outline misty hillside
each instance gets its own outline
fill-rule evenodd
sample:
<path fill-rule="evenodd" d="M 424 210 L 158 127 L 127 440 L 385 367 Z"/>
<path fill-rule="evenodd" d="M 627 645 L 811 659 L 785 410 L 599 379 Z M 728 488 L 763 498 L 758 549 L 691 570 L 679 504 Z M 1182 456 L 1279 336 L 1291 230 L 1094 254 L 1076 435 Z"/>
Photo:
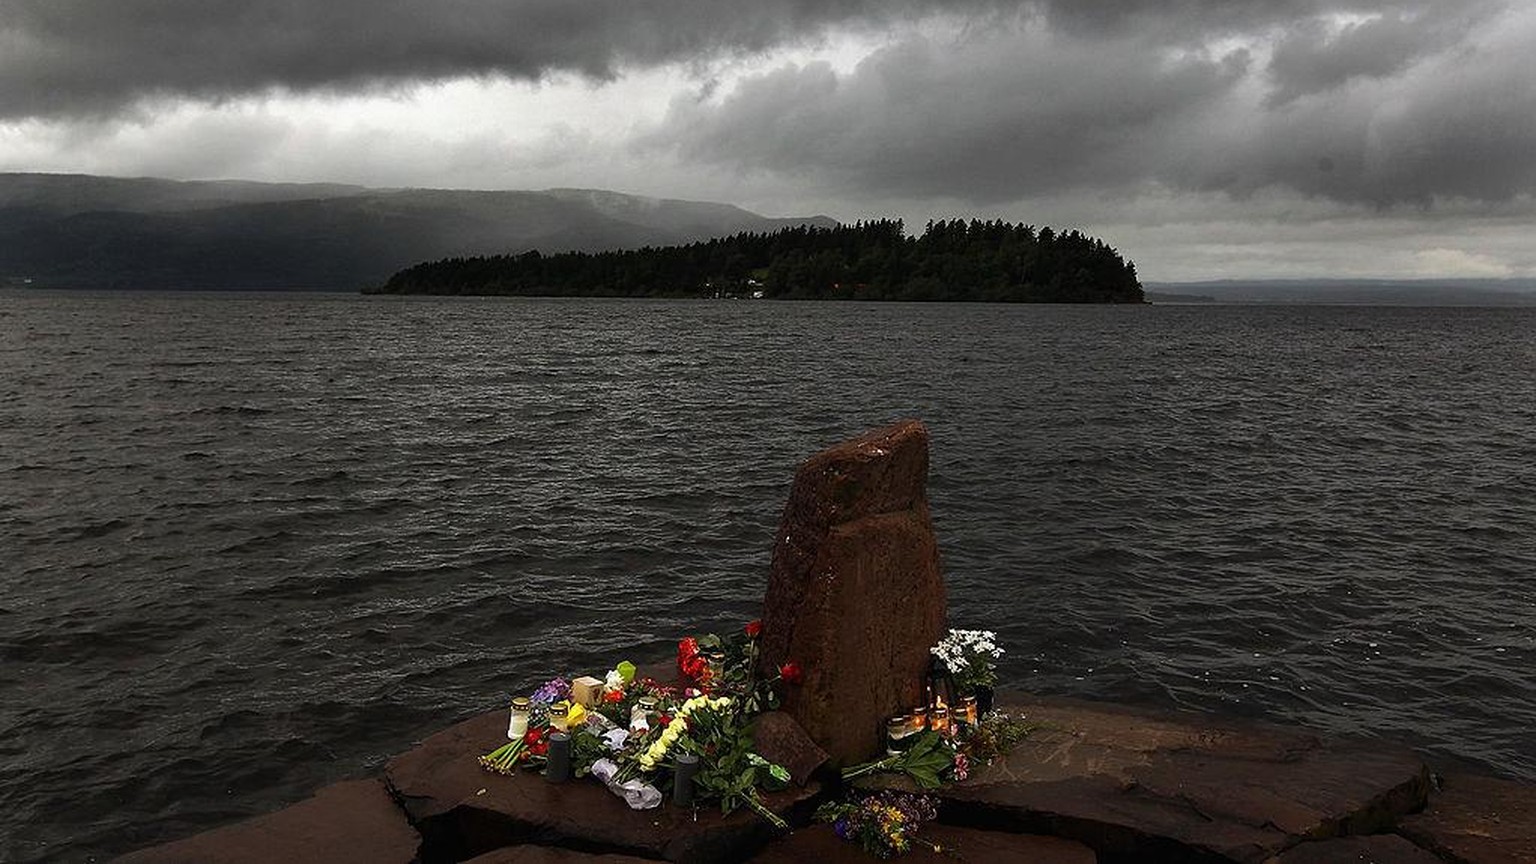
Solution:
<path fill-rule="evenodd" d="M 232 288 L 352 290 L 381 282 L 397 270 L 420 261 L 471 255 L 603 250 L 683 243 L 747 231 L 769 231 L 802 224 L 835 225 L 828 218 L 772 219 L 724 204 L 653 199 L 602 191 L 561 189 L 538 192 L 490 192 L 416 189 L 386 190 L 330 184 L 272 184 L 237 181 L 178 181 L 39 174 L 0 174 L 0 284 L 82 288 Z"/>

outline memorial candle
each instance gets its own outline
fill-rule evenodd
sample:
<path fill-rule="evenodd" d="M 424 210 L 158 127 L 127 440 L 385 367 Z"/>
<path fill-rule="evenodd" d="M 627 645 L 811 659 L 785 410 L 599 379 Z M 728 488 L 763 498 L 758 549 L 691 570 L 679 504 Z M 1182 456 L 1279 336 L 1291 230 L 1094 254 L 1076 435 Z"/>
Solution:
<path fill-rule="evenodd" d="M 905 740 L 911 733 L 911 718 L 907 715 L 896 715 L 887 720 L 887 756 L 895 756 L 907 748 Z"/>
<path fill-rule="evenodd" d="M 566 732 L 568 728 L 569 705 L 563 701 L 552 705 L 548 709 L 548 723 L 551 729 L 561 732 Z"/>
<path fill-rule="evenodd" d="M 950 713 L 948 707 L 942 704 L 935 707 L 930 714 L 930 727 L 933 731 L 946 736 L 951 733 Z"/>
<path fill-rule="evenodd" d="M 973 695 L 963 697 L 961 704 L 961 714 L 966 724 L 973 727 L 977 725 L 978 721 L 978 716 L 977 697 Z"/>
<path fill-rule="evenodd" d="M 641 732 L 649 730 L 652 720 L 656 718 L 657 700 L 653 697 L 640 697 L 631 708 L 629 726 L 631 732 Z"/>
<path fill-rule="evenodd" d="M 528 727 L 531 703 L 527 697 L 515 697 L 511 702 L 509 714 L 509 722 L 507 737 L 512 740 L 520 739 L 526 734 Z"/>

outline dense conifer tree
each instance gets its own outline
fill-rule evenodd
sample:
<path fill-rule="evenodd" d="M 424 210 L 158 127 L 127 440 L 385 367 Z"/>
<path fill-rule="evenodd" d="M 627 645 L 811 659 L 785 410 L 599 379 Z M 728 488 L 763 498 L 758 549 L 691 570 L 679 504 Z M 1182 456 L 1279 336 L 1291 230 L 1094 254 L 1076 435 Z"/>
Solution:
<path fill-rule="evenodd" d="M 417 265 L 395 274 L 378 293 L 489 294 L 564 296 L 679 297 L 751 296 L 759 291 L 768 298 L 939 301 L 1143 303 L 1143 293 L 1133 265 L 1102 241 L 1074 231 L 1064 233 L 998 221 L 930 221 L 920 236 L 908 236 L 900 220 L 879 220 L 832 228 L 801 226 L 766 234 L 749 233 L 681 246 L 605 252 L 544 255 L 535 250 L 517 255 L 450 259 Z"/>

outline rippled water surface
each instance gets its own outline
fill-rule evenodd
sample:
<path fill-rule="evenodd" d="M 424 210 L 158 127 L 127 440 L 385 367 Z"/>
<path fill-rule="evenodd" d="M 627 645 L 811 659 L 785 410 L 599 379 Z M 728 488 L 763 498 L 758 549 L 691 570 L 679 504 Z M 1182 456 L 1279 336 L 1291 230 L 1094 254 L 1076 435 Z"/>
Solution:
<path fill-rule="evenodd" d="M 0 861 L 91 860 L 297 801 L 323 783 L 377 769 L 387 756 L 553 672 L 602 669 L 621 656 L 663 655 L 681 632 L 734 626 L 757 613 L 779 511 L 798 460 L 853 433 L 908 415 L 925 419 L 934 437 L 930 493 L 956 624 L 1000 630 L 1009 683 L 1037 691 L 1235 712 L 1408 741 L 1433 754 L 1536 780 L 1536 357 L 1535 310 L 1320 307 L 1040 307 L 413 299 L 318 295 L 86 295 L 31 292 L 0 296 Z"/>

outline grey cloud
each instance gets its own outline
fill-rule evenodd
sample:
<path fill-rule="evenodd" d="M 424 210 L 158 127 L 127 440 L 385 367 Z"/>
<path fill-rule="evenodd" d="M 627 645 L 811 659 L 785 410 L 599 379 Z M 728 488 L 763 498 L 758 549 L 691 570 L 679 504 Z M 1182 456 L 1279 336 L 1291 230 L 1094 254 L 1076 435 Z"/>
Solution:
<path fill-rule="evenodd" d="M 1303 96 L 1323 92 L 1360 78 L 1385 77 L 1402 71 L 1428 54 L 1453 46 L 1488 10 L 1473 5 L 1456 5 L 1417 12 L 1397 9 L 1332 32 L 1321 18 L 1298 23 L 1275 47 L 1267 70 L 1275 87 L 1270 99 L 1272 106 Z"/>
<path fill-rule="evenodd" d="M 1142 34 L 1064 36 L 1022 24 L 941 46 L 918 38 L 886 49 L 844 76 L 824 66 L 788 67 L 746 82 L 722 99 L 675 103 L 667 122 L 647 143 L 676 150 L 688 159 L 807 178 L 850 196 L 877 189 L 882 194 L 950 197 L 982 206 L 1054 192 L 1128 194 L 1150 182 L 1176 189 L 1247 196 L 1268 187 L 1368 206 L 1421 205 L 1456 196 L 1493 201 L 1536 192 L 1536 81 L 1526 72 L 1530 47 L 1536 40 L 1536 14 L 1512 13 L 1471 30 L 1452 22 L 1430 41 L 1405 40 L 1391 25 L 1342 37 L 1379 48 L 1375 61 L 1338 62 L 1310 77 L 1281 60 L 1280 87 L 1290 87 L 1293 98 L 1274 100 L 1274 68 L 1265 69 L 1244 49 L 1213 57 L 1197 51 L 1171 51 L 1168 42 Z"/>
<path fill-rule="evenodd" d="M 1051 21 L 1063 30 L 1079 34 L 1152 35 L 1162 41 L 1176 41 L 1182 38 L 1203 38 L 1213 33 L 1250 32 L 1266 27 L 1291 25 L 1296 22 L 1333 14 L 1373 14 L 1395 10 L 1412 10 L 1433 5 L 1433 0 L 1047 0 L 1047 13 Z"/>
<path fill-rule="evenodd" d="M 1134 182 L 1140 175 L 1144 138 L 1188 121 L 1187 112 L 1221 95 L 1239 79 L 1247 65 L 1241 53 L 1218 60 L 1191 58 L 1173 63 L 1139 43 L 1089 44 L 1019 32 L 1008 38 L 980 38 L 959 49 L 918 38 L 879 51 L 844 78 L 824 65 L 784 68 L 742 85 L 720 104 L 676 102 L 665 128 L 649 144 L 676 147 L 688 158 L 788 173 L 811 171 L 849 191 L 876 189 L 908 195 L 942 195 L 989 203 L 1083 186 Z"/>
<path fill-rule="evenodd" d="M 553 72 L 568 71 L 603 78 L 626 64 L 648 64 L 689 59 L 717 52 L 749 52 L 823 32 L 827 27 L 855 23 L 873 26 L 924 14 L 983 10 L 1015 4 L 998 0 L 538 0 L 190 0 L 6 0 L 0 7 L 0 117 L 57 116 L 113 112 L 145 96 L 217 99 L 277 88 L 298 90 L 367 88 L 403 81 L 489 74 L 535 79 Z"/>

